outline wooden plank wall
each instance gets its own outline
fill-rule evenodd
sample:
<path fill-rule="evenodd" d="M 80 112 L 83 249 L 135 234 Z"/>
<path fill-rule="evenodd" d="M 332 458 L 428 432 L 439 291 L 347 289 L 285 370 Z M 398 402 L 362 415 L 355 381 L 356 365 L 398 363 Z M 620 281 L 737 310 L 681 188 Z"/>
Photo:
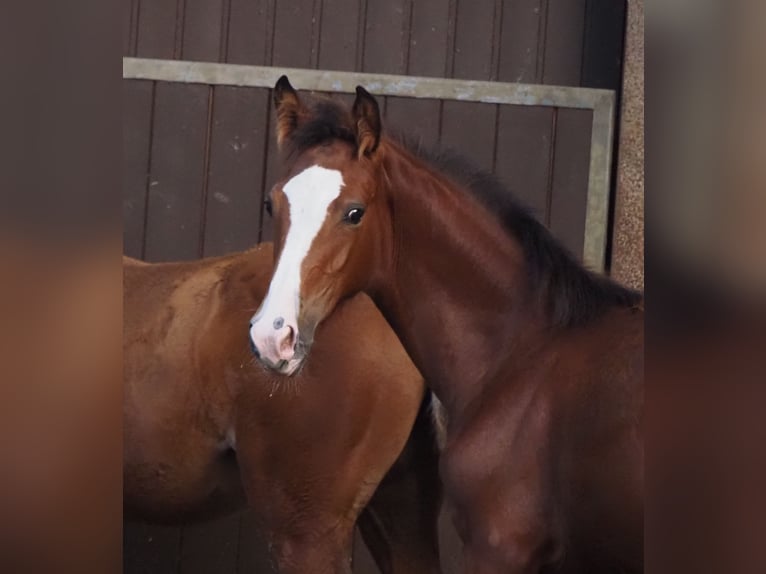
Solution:
<path fill-rule="evenodd" d="M 125 0 L 123 52 L 130 56 L 537 83 L 619 88 L 625 1 L 612 0 Z M 240 250 L 271 236 L 270 222 L 263 209 L 263 192 L 275 177 L 275 158 L 269 90 L 142 81 L 124 81 L 124 246 L 126 254 L 154 261 L 192 259 Z M 401 127 L 426 143 L 453 147 L 503 179 L 575 253 L 582 250 L 589 156 L 591 112 L 579 110 L 496 105 L 387 97 L 382 102 L 386 124 Z M 247 513 L 207 524 L 177 528 L 125 525 L 125 574 L 269 573 L 264 549 Z M 444 527 L 445 574 L 456 572 L 459 546 L 452 528 Z M 355 573 L 368 574 L 376 571 L 362 544 L 355 545 Z"/>

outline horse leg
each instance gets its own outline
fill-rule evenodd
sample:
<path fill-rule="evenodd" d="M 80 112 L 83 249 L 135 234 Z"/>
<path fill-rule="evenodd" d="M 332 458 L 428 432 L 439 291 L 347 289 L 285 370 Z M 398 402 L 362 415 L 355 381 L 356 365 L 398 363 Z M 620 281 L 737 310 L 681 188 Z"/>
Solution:
<path fill-rule="evenodd" d="M 275 570 L 280 574 L 351 574 L 353 523 L 333 526 L 328 526 L 326 519 L 314 523 L 304 515 L 300 515 L 301 533 L 279 534 L 272 534 L 269 539 L 270 556 Z"/>
<path fill-rule="evenodd" d="M 464 545 L 463 551 L 464 565 L 462 571 L 466 574 L 538 574 L 561 562 L 563 555 L 563 548 L 554 542 L 550 532 L 541 525 L 525 524 L 523 516 L 518 518 L 519 529 L 512 535 L 499 536 L 496 531 L 481 540 L 471 540 Z"/>
<path fill-rule="evenodd" d="M 350 481 L 340 473 L 333 474 L 323 471 L 310 473 L 300 466 L 294 467 L 279 466 L 287 457 L 269 459 L 278 463 L 266 464 L 267 457 L 251 445 L 255 444 L 246 426 L 239 434 L 238 458 L 241 476 L 250 507 L 254 509 L 259 536 L 266 544 L 272 571 L 281 574 L 352 574 L 351 565 L 354 527 L 358 513 L 354 511 L 355 492 L 344 484 Z M 358 484 L 358 480 L 350 480 L 351 486 Z"/>
<path fill-rule="evenodd" d="M 442 496 L 441 482 L 438 475 L 439 454 L 433 434 L 428 406 L 424 404 L 419 413 L 407 444 L 399 458 L 382 481 L 361 515 L 358 522 L 362 536 L 382 574 L 400 574 L 404 573 L 437 574 L 441 572 L 439 557 L 438 536 L 438 520 Z"/>
<path fill-rule="evenodd" d="M 492 552 L 488 552 L 486 548 L 476 548 L 469 544 L 464 547 L 464 565 L 462 570 L 463 574 L 541 574 L 543 563 L 530 548 L 525 545 L 514 545 L 506 547 L 505 552 L 506 556 L 500 561 L 495 559 Z"/>

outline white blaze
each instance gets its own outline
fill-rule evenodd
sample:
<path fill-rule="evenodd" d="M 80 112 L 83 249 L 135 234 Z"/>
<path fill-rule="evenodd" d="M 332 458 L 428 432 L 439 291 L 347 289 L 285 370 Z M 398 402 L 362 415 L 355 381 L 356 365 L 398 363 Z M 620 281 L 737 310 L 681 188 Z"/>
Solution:
<path fill-rule="evenodd" d="M 297 330 L 302 264 L 326 218 L 329 206 L 340 194 L 343 184 L 341 172 L 314 165 L 306 169 L 289 180 L 283 188 L 289 206 L 290 224 L 281 255 L 266 297 L 253 318 L 250 335 L 256 345 L 265 337 L 274 332 L 274 321 L 281 317 L 285 326 L 291 326 Z"/>

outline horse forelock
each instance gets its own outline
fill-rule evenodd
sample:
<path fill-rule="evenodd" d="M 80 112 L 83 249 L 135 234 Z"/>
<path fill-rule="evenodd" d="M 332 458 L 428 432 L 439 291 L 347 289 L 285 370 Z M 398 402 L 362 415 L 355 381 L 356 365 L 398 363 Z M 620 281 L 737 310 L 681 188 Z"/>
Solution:
<path fill-rule="evenodd" d="M 337 102 L 325 97 L 316 97 L 311 99 L 307 105 L 308 110 L 303 121 L 299 123 L 286 141 L 288 156 L 296 156 L 312 148 L 328 144 L 334 141 L 340 141 L 352 145 L 356 144 L 354 124 L 350 111 Z"/>

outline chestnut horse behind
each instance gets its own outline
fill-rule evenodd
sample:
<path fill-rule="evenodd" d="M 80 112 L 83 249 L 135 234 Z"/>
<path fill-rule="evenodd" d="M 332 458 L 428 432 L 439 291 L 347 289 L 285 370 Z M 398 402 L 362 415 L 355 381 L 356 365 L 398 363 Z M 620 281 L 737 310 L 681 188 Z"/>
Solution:
<path fill-rule="evenodd" d="M 440 503 L 437 461 L 422 378 L 371 301 L 362 296 L 349 300 L 323 328 L 316 341 L 316 354 L 292 380 L 270 373 L 254 360 L 243 327 L 264 296 L 272 269 L 273 255 L 271 245 L 261 245 L 245 253 L 187 263 L 147 264 L 125 258 L 124 271 L 124 496 L 126 516 L 158 522 L 172 522 L 213 516 L 243 507 L 246 498 L 260 522 L 279 573 L 349 573 L 353 530 L 356 522 L 382 573 L 439 573 L 436 524 Z"/>
<path fill-rule="evenodd" d="M 286 159 L 282 177 L 270 192 L 276 239 L 277 265 L 267 297 L 253 318 L 249 334 L 261 362 L 282 374 L 294 373 L 308 356 L 316 327 L 347 297 L 363 290 L 373 298 L 445 409 L 448 418 L 447 443 L 440 462 L 446 498 L 456 510 L 456 526 L 464 542 L 464 562 L 468 573 L 517 574 L 545 571 L 586 572 L 641 572 L 643 567 L 643 317 L 642 296 L 583 268 L 497 181 L 456 157 L 430 153 L 383 135 L 377 101 L 360 86 L 352 110 L 325 98 L 303 102 L 284 76 L 276 85 L 277 138 Z"/>

